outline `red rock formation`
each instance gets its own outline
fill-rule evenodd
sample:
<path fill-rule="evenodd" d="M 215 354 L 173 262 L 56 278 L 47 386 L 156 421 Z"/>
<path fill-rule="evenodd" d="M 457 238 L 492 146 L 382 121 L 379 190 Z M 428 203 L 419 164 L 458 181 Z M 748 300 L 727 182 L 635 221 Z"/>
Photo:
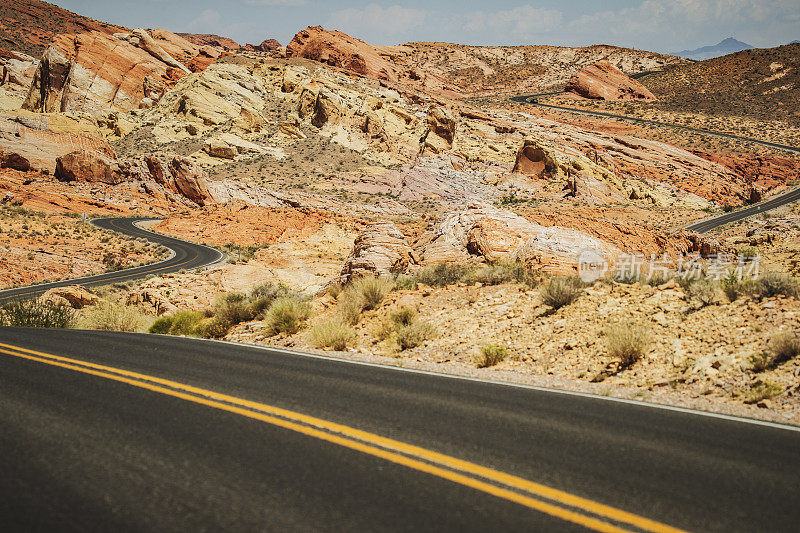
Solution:
<path fill-rule="evenodd" d="M 212 34 L 202 34 L 178 33 L 177 35 L 198 46 L 210 46 L 225 49 L 231 51 L 239 50 L 242 47 L 232 39 L 230 38 Z"/>
<path fill-rule="evenodd" d="M 190 71 L 180 60 L 187 62 L 196 58 L 195 70 L 202 70 L 217 56 L 208 50 L 201 54 L 201 50 L 178 36 L 164 30 L 153 30 L 152 34 L 137 28 L 131 32 L 111 35 L 94 31 L 77 35 L 58 35 L 50 48 L 46 50 L 23 107 L 30 110 L 44 112 L 95 111 L 127 111 L 137 108 L 146 97 L 150 105 L 178 80 Z"/>
<path fill-rule="evenodd" d="M 306 28 L 298 33 L 287 46 L 286 57 L 301 57 L 323 63 L 331 66 L 346 69 L 367 76 L 390 81 L 397 81 L 398 74 L 395 66 L 381 56 L 382 48 L 373 46 L 339 31 L 326 31 L 320 26 Z"/>
<path fill-rule="evenodd" d="M 170 183 L 170 187 L 176 192 L 202 206 L 209 202 L 211 197 L 205 185 L 207 175 L 203 169 L 196 163 L 190 159 L 183 157 L 174 157 L 169 165 L 169 169 L 172 176 Z"/>
<path fill-rule="evenodd" d="M 55 177 L 62 181 L 79 181 L 96 182 L 114 185 L 124 180 L 120 172 L 119 166 L 116 161 L 95 152 L 79 150 L 57 158 Z"/>
<path fill-rule="evenodd" d="M 569 80 L 565 89 L 566 91 L 585 98 L 607 100 L 638 100 L 653 101 L 657 98 L 645 87 L 637 81 L 630 78 L 605 59 L 581 70 Z"/>
<path fill-rule="evenodd" d="M 786 185 L 790 182 L 800 180 L 800 160 L 792 158 L 780 157 L 758 156 L 750 154 L 721 154 L 698 151 L 692 151 L 695 155 L 723 166 L 729 169 L 750 185 L 737 192 L 740 199 L 746 202 L 757 202 L 762 192 Z"/>
<path fill-rule="evenodd" d="M 281 48 L 280 42 L 274 39 L 266 39 L 259 45 L 255 45 L 247 43 L 244 48 L 251 51 L 270 52 L 276 51 Z"/>

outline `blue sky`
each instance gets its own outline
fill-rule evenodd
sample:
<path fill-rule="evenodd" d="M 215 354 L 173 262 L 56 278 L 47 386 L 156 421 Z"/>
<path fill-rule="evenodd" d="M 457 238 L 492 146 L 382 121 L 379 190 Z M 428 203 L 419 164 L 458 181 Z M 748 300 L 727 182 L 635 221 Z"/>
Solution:
<path fill-rule="evenodd" d="M 800 0 L 609 0 L 605 1 L 577 0 L 517 1 L 433 0 L 382 1 L 266 0 L 102 0 L 55 0 L 59 6 L 93 18 L 131 27 L 165 28 L 169 30 L 226 35 L 241 43 L 258 43 L 267 38 L 275 38 L 285 45 L 298 30 L 310 25 L 321 25 L 328 29 L 339 29 L 373 44 L 395 44 L 412 41 L 438 41 L 486 45 L 546 44 L 565 45 L 611 44 L 655 51 L 676 51 L 714 44 L 730 36 L 758 47 L 770 47 L 800 39 Z"/>

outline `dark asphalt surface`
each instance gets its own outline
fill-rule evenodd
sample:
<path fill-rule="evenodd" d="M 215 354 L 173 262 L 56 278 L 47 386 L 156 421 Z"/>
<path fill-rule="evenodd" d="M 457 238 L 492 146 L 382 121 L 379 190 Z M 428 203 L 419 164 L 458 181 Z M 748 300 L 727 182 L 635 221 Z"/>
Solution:
<path fill-rule="evenodd" d="M 145 218 L 103 218 L 91 220 L 91 223 L 100 228 L 119 232 L 132 237 L 141 237 L 171 249 L 174 255 L 167 260 L 135 268 L 106 273 L 85 277 L 5 290 L 0 291 L 0 303 L 15 299 L 36 297 L 51 288 L 78 284 L 87 287 L 91 287 L 143 278 L 151 274 L 159 274 L 175 272 L 184 269 L 188 270 L 208 265 L 218 261 L 224 256 L 221 252 L 212 248 L 191 243 L 139 228 L 134 223 L 151 219 Z"/>
<path fill-rule="evenodd" d="M 700 233 L 705 233 L 729 223 L 739 221 L 754 215 L 763 213 L 794 202 L 800 200 L 800 189 L 794 189 L 766 201 L 722 215 L 693 223 L 685 228 Z M 800 153 L 800 148 L 792 146 L 730 134 L 685 126 L 590 110 L 584 110 L 541 103 L 531 104 L 533 105 L 577 113 L 631 121 L 641 123 L 675 128 L 713 136 L 753 143 L 796 153 Z M 511 100 L 518 103 L 531 103 L 527 100 L 533 98 L 561 94 L 561 92 L 549 92 L 537 94 L 512 97 Z M 642 73 L 639 78 L 650 73 Z"/>
<path fill-rule="evenodd" d="M 341 423 L 503 471 L 674 526 L 697 531 L 796 531 L 800 518 L 800 431 L 602 399 L 417 373 L 242 346 L 171 337 L 117 333 L 2 328 L 0 342 L 169 379 Z M 524 531 L 578 530 L 574 525 L 508 501 L 362 453 L 252 419 L 97 377 L 0 353 L 0 530 L 149 530 Z"/>

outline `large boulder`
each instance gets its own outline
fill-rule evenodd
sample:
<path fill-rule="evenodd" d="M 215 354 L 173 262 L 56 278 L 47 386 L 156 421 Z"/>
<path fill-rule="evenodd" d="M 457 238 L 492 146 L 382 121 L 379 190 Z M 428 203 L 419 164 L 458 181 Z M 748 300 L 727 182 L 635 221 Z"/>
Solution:
<path fill-rule="evenodd" d="M 404 272 L 408 269 L 409 265 L 417 262 L 416 257 L 411 247 L 407 244 L 403 235 L 392 222 L 381 221 L 371 224 L 356 237 L 353 249 L 345 262 L 340 275 L 340 282 L 345 283 L 354 279 L 367 276 L 386 276 Z"/>
<path fill-rule="evenodd" d="M 105 157 L 114 158 L 114 152 L 106 141 L 84 134 L 50 131 L 46 123 L 37 125 L 34 121 L 24 120 L 28 117 L 0 118 L 0 168 L 11 168 L 22 171 L 40 171 L 51 175 L 55 173 L 58 158 L 77 150 L 86 150 Z M 29 124 L 36 127 L 28 127 L 24 123 Z"/>
<path fill-rule="evenodd" d="M 55 177 L 62 181 L 96 182 L 112 185 L 117 184 L 124 180 L 118 164 L 115 160 L 93 151 L 83 150 L 78 150 L 57 158 Z"/>
<path fill-rule="evenodd" d="M 316 98 L 311 121 L 314 126 L 321 127 L 327 124 L 334 124 L 338 123 L 342 116 L 342 109 L 343 105 L 341 99 L 338 95 L 324 87 L 319 90 Z"/>
<path fill-rule="evenodd" d="M 184 157 L 176 156 L 169 162 L 169 170 L 171 175 L 170 186 L 173 190 L 197 204 L 201 206 L 206 205 L 211 198 L 206 186 L 207 175 L 200 165 L 190 159 Z"/>
<path fill-rule="evenodd" d="M 616 101 L 621 100 L 636 100 L 653 101 L 657 98 L 643 85 L 637 81 L 630 78 L 617 68 L 608 60 L 601 60 L 594 64 L 584 68 L 572 77 L 566 85 L 565 91 L 569 92 L 584 98 Z"/>
<path fill-rule="evenodd" d="M 87 306 L 96 304 L 100 301 L 97 296 L 89 292 L 83 287 L 79 285 L 72 285 L 64 287 L 58 287 L 47 290 L 41 297 L 42 300 L 57 303 L 66 303 L 75 309 L 80 309 Z"/>

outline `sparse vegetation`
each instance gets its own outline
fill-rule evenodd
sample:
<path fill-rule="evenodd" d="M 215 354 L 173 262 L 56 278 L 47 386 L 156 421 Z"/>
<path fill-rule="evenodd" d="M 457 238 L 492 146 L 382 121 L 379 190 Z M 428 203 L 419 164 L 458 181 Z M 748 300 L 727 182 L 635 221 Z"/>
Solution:
<path fill-rule="evenodd" d="M 299 298 L 287 296 L 277 299 L 268 310 L 265 320 L 265 328 L 269 335 L 276 335 L 280 333 L 294 334 L 298 332 L 308 318 L 310 313 L 310 309 L 307 303 L 300 300 Z"/>
<path fill-rule="evenodd" d="M 641 324 L 633 322 L 621 322 L 608 325 L 605 330 L 607 349 L 610 356 L 620 360 L 620 369 L 624 369 L 629 367 L 639 361 L 644 355 L 651 345 L 651 341 L 648 329 Z"/>
<path fill-rule="evenodd" d="M 582 292 L 583 284 L 578 277 L 571 276 L 569 277 L 554 277 L 539 290 L 544 304 L 556 310 L 570 304 L 579 298 Z"/>
<path fill-rule="evenodd" d="M 76 328 L 83 329 L 128 332 L 138 332 L 147 330 L 152 318 L 134 306 L 129 306 L 113 300 L 105 300 L 83 312 L 76 322 Z"/>
<path fill-rule="evenodd" d="M 74 320 L 74 314 L 71 308 L 67 306 L 39 299 L 13 301 L 3 304 L 0 308 L 0 326 L 42 328 L 69 328 Z"/>
<path fill-rule="evenodd" d="M 494 366 L 505 360 L 509 354 L 507 348 L 499 345 L 492 344 L 481 347 L 480 354 L 476 362 L 478 368 L 486 368 Z"/>
<path fill-rule="evenodd" d="M 787 274 L 775 272 L 768 272 L 759 277 L 754 284 L 754 295 L 760 299 L 772 297 L 781 296 L 798 298 L 798 283 L 796 279 Z"/>
<path fill-rule="evenodd" d="M 527 284 L 532 287 L 537 285 L 539 281 L 535 273 L 521 263 L 510 261 L 499 261 L 486 265 L 473 265 L 458 263 L 439 263 L 419 270 L 408 276 L 399 276 L 396 281 L 397 288 L 404 289 L 414 289 L 418 283 L 434 287 L 443 287 L 460 283 L 470 284 L 479 283 L 486 285 L 496 285 L 516 281 Z"/>
<path fill-rule="evenodd" d="M 715 280 L 707 279 L 701 279 L 687 285 L 685 289 L 686 300 L 699 307 L 704 307 L 721 303 L 723 298 L 723 292 L 721 287 Z"/>
<path fill-rule="evenodd" d="M 742 398 L 745 403 L 752 404 L 760 402 L 764 400 L 771 399 L 780 395 L 784 392 L 783 388 L 776 384 L 768 381 L 762 381 L 758 380 L 751 386 L 750 390 L 743 394 Z"/>
<path fill-rule="evenodd" d="M 439 334 L 434 326 L 428 322 L 415 320 L 409 324 L 398 328 L 396 332 L 396 340 L 401 351 L 414 348 L 419 346 L 427 340 L 434 338 Z"/>
<path fill-rule="evenodd" d="M 775 335 L 771 338 L 768 344 L 767 350 L 759 354 L 754 355 L 750 357 L 751 370 L 758 373 L 773 369 L 784 363 L 796 358 L 800 355 L 800 336 L 795 332 L 784 332 Z"/>
<path fill-rule="evenodd" d="M 355 333 L 350 325 L 341 317 L 336 317 L 316 324 L 309 330 L 309 337 L 312 345 L 320 349 L 330 349 L 338 351 L 343 351 L 352 343 L 355 338 Z"/>

